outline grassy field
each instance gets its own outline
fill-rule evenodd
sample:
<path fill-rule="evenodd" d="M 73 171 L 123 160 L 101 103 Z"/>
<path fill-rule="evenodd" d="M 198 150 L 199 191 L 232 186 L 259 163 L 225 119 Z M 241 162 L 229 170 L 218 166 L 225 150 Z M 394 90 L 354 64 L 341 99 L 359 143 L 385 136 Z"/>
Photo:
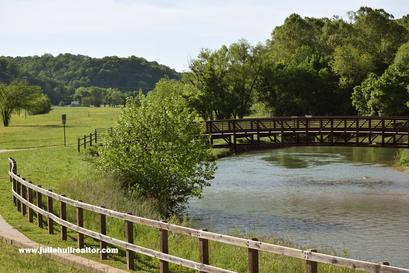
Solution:
<path fill-rule="evenodd" d="M 81 107 L 58 107 L 54 106 L 52 111 L 48 114 L 43 115 L 27 116 L 23 113 L 19 115 L 13 115 L 10 127 L 0 127 L 0 149 L 8 149 L 40 147 L 51 146 L 63 146 L 63 128 L 61 120 L 61 115 L 66 113 L 67 117 L 66 133 L 68 145 L 76 145 L 77 137 L 89 133 L 91 129 L 98 128 L 104 128 L 114 126 L 121 108 L 103 108 Z"/>
<path fill-rule="evenodd" d="M 55 235 L 48 235 L 46 228 L 40 229 L 34 224 L 29 224 L 27 218 L 18 213 L 13 205 L 7 175 L 8 162 L 6 157 L 13 156 L 17 161 L 19 173 L 45 188 L 50 188 L 59 193 L 97 205 L 101 205 L 124 212 L 132 212 L 139 215 L 157 219 L 158 215 L 153 209 L 150 203 L 122 190 L 114 180 L 98 173 L 90 157 L 83 153 L 77 153 L 75 146 L 62 147 L 62 129 L 59 124 L 61 113 L 67 113 L 69 128 L 69 143 L 74 145 L 77 136 L 89 132 L 93 129 L 99 127 L 103 128 L 112 126 L 119 113 L 118 109 L 102 108 L 66 108 L 56 107 L 50 114 L 39 116 L 13 116 L 11 127 L 0 129 L 0 149 L 39 147 L 43 148 L 16 151 L 0 154 L 0 214 L 11 224 L 30 238 L 42 244 L 62 247 L 76 245 L 76 234 L 69 232 L 69 240 L 64 242 L 59 239 L 59 227 L 57 226 Z M 223 245 L 210 242 L 210 258 L 211 264 L 240 272 L 247 272 L 247 249 Z M 305 264 L 299 260 L 263 253 L 260 258 L 260 272 L 305 272 Z M 170 254 L 198 261 L 198 240 L 187 237 L 170 234 L 169 243 Z M 137 225 L 135 229 L 136 234 L 135 243 L 147 247 L 159 250 L 159 234 L 157 230 Z M 138 255 L 136 263 L 138 272 L 158 272 L 159 261 Z M 124 240 L 124 222 L 108 218 L 108 235 Z M 126 265 L 123 251 L 119 255 L 111 256 L 105 263 L 124 269 Z M 87 228 L 98 231 L 98 217 L 86 212 L 84 221 Z M 320 266 L 320 272 L 352 272 L 354 271 L 325 266 Z M 176 266 L 171 266 L 171 271 L 181 273 L 193 271 Z M 68 220 L 75 222 L 74 209 L 70 208 L 68 212 Z M 87 238 L 85 243 L 89 246 L 98 246 L 97 241 Z M 286 244 L 273 238 L 259 238 L 265 241 Z M 98 260 L 96 255 L 86 254 L 85 257 Z M 58 211 L 58 205 L 55 201 L 55 211 Z M 246 235 L 240 234 L 240 236 L 252 237 L 250 234 Z"/>

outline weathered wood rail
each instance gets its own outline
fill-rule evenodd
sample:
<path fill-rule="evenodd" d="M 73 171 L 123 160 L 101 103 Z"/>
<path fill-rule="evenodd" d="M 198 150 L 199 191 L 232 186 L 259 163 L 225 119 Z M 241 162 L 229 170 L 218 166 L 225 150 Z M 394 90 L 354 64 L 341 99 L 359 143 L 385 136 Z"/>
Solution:
<path fill-rule="evenodd" d="M 27 216 L 30 223 L 34 223 L 34 216 L 37 216 L 37 223 L 40 228 L 43 224 L 43 217 L 47 218 L 47 227 L 50 234 L 54 234 L 54 224 L 61 225 L 61 240 L 67 240 L 67 228 L 77 233 L 77 243 L 79 248 L 84 247 L 84 235 L 100 241 L 100 249 L 106 248 L 107 244 L 125 249 L 128 269 L 135 269 L 135 253 L 155 258 L 160 260 L 160 273 L 169 273 L 169 263 L 175 264 L 202 272 L 217 273 L 230 273 L 234 271 L 213 266 L 209 264 L 209 241 L 218 242 L 228 245 L 242 247 L 248 249 L 248 273 L 259 273 L 259 252 L 262 251 L 305 260 L 307 273 L 315 273 L 319 271 L 318 264 L 324 264 L 376 273 L 409 273 L 409 269 L 394 267 L 384 263 L 374 263 L 320 253 L 315 250 L 304 250 L 261 242 L 256 239 L 250 240 L 177 225 L 149 219 L 96 206 L 58 194 L 34 184 L 17 174 L 17 167 L 15 159 L 9 158 L 10 168 L 8 173 L 12 187 L 13 202 L 19 212 Z M 198 238 L 199 254 L 198 261 L 193 261 L 168 254 L 168 232 Z M 134 244 L 134 224 L 142 225 L 157 229 L 160 235 L 160 251 L 153 250 Z M 125 227 L 126 241 L 115 238 L 107 235 L 107 216 L 123 220 Z M 84 211 L 99 214 L 100 226 L 99 232 L 84 228 Z M 67 220 L 67 205 L 76 208 L 76 223 L 72 223 Z M 53 210 L 53 201 L 59 202 L 60 212 L 58 216 Z M 47 208 L 43 207 L 43 197 L 47 199 Z M 106 255 L 101 252 L 100 259 L 107 259 Z"/>
<path fill-rule="evenodd" d="M 113 129 L 111 128 L 97 128 L 92 132 L 81 137 L 77 137 L 77 151 L 80 152 L 82 148 L 86 150 L 87 146 L 92 146 L 98 144 L 98 143 L 101 139 L 102 138 L 108 134 L 111 134 Z"/>
<path fill-rule="evenodd" d="M 335 146 L 367 146 L 382 147 L 409 148 L 409 117 L 375 117 L 341 116 L 307 116 L 305 117 L 285 117 L 263 118 L 240 119 L 228 120 L 212 120 L 206 122 L 206 133 L 209 137 L 210 141 L 214 148 L 229 148 L 235 151 L 251 148 L 294 146 L 298 145 L 309 146 L 315 145 L 318 146 L 328 145 Z M 221 139 L 223 143 L 213 143 L 217 139 Z"/>

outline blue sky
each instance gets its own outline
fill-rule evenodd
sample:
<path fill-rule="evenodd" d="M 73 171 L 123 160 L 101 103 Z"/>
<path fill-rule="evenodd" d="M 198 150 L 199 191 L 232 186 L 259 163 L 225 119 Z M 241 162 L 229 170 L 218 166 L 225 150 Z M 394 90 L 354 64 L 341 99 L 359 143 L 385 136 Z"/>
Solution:
<path fill-rule="evenodd" d="M 240 0 L 206 0 L 202 1 L 188 0 L 171 1 L 159 0 L 0 0 L 0 55 L 17 56 L 68 53 L 81 54 L 99 57 L 110 55 L 125 56 L 135 55 L 160 62 L 180 71 L 186 70 L 190 60 L 196 57 L 201 48 L 215 49 L 224 44 L 228 44 L 243 38 L 253 43 L 262 42 L 269 38 L 274 27 L 281 24 L 289 14 L 294 13 L 312 17 L 330 17 L 337 15 L 347 18 L 346 13 L 351 10 L 357 10 L 361 5 L 384 9 L 398 18 L 409 13 L 409 0 L 369 0 L 365 1 L 351 0 L 336 1 L 326 0 L 312 0 L 308 1 L 286 0 L 275 1 L 259 0 L 250 1 Z"/>

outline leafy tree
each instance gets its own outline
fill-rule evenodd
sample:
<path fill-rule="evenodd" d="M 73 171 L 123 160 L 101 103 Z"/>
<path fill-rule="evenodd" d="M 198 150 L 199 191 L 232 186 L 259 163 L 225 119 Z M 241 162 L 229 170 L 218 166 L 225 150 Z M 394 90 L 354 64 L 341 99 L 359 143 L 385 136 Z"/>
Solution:
<path fill-rule="evenodd" d="M 41 96 L 37 99 L 36 103 L 31 106 L 29 110 L 29 113 L 33 115 L 41 114 L 45 114 L 50 112 L 51 110 L 51 103 L 47 95 L 43 94 L 41 94 Z"/>
<path fill-rule="evenodd" d="M 408 91 L 409 85 L 409 42 L 400 47 L 393 62 L 383 74 L 379 77 L 373 74 L 372 74 L 360 85 L 354 88 L 352 99 L 353 104 L 360 114 L 367 115 L 409 115 L 409 109 L 404 106 L 409 100 L 409 95 Z"/>
<path fill-rule="evenodd" d="M 126 95 L 115 88 L 107 88 L 105 92 L 104 105 L 109 104 L 107 105 L 112 106 L 123 105 L 125 102 L 125 97 Z"/>
<path fill-rule="evenodd" d="M 162 215 L 166 216 L 173 212 L 180 212 L 184 208 L 189 197 L 194 196 L 200 196 L 203 188 L 209 185 L 209 180 L 213 177 L 215 166 L 210 160 L 211 156 L 207 140 L 201 133 L 202 128 L 200 123 L 197 123 L 197 114 L 191 111 L 182 97 L 171 93 L 166 94 L 154 91 L 145 97 L 142 93 L 138 99 L 128 98 L 127 103 L 120 116 L 118 123 L 112 135 L 106 141 L 101 151 L 98 161 L 100 168 L 117 177 L 124 187 L 135 190 L 145 197 L 157 201 L 157 205 Z"/>
<path fill-rule="evenodd" d="M 191 70 L 190 74 L 185 75 L 184 79 L 194 85 L 199 93 L 191 94 L 191 99 L 192 103 L 204 119 L 213 118 L 220 119 L 233 117 L 237 117 L 241 118 L 250 112 L 251 105 L 253 101 L 255 86 L 257 78 L 257 64 L 256 57 L 253 53 L 253 48 L 246 40 L 244 40 L 234 43 L 229 47 L 223 46 L 216 51 L 202 50 L 197 59 L 192 62 L 190 66 Z"/>
<path fill-rule="evenodd" d="M 0 84 L 0 110 L 2 118 L 3 124 L 5 127 L 9 126 L 12 114 L 17 111 L 22 110 L 28 110 L 37 105 L 43 98 L 41 94 L 41 88 L 38 86 L 32 86 L 22 81 L 14 81 L 8 85 L 4 84 Z"/>

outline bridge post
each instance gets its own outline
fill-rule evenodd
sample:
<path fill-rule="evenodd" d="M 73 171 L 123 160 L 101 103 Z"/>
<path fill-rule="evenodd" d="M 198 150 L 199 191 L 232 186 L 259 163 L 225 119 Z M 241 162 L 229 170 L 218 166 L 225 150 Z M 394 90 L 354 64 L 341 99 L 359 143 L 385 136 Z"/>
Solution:
<path fill-rule="evenodd" d="M 237 149 L 237 144 L 236 133 L 236 129 L 235 120 L 232 121 L 233 131 L 233 152 L 236 153 Z"/>
<path fill-rule="evenodd" d="M 305 117 L 305 123 L 306 129 L 305 127 L 306 136 L 306 140 L 305 138 L 306 145 L 309 145 L 309 118 L 307 117 Z"/>
<path fill-rule="evenodd" d="M 359 145 L 359 127 L 360 129 L 359 124 L 359 118 L 356 118 L 355 122 L 356 120 L 356 145 Z"/>
<path fill-rule="evenodd" d="M 381 118 L 382 128 L 382 146 L 385 146 L 385 119 L 383 118 Z"/>
<path fill-rule="evenodd" d="M 260 127 L 259 122 L 260 121 L 256 120 L 256 124 L 257 136 L 257 145 L 260 145 Z"/>

